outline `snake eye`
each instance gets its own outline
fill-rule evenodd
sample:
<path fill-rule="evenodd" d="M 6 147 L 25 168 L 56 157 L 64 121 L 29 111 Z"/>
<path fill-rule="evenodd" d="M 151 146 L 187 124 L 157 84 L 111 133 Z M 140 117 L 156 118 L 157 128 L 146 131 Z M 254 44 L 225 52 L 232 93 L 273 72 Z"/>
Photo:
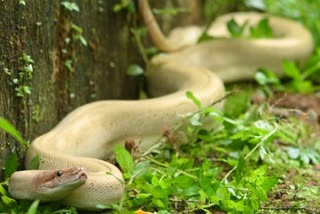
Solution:
<path fill-rule="evenodd" d="M 62 176 L 62 172 L 63 171 L 59 170 L 56 175 L 58 176 L 56 177 L 61 177 Z"/>

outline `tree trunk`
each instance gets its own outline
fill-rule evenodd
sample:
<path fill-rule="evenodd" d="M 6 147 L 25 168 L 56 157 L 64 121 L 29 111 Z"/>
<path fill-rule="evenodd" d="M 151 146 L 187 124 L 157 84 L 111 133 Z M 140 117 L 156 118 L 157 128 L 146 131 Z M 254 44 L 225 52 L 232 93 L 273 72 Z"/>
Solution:
<path fill-rule="evenodd" d="M 15 1 L 0 1 L 0 115 L 10 121 L 21 133 L 24 138 L 30 142 L 36 137 L 50 130 L 69 112 L 78 106 L 97 100 L 106 99 L 122 99 L 135 98 L 137 94 L 136 85 L 133 78 L 126 75 L 127 67 L 136 60 L 138 54 L 130 32 L 134 16 L 126 11 L 113 12 L 113 7 L 120 1 L 111 1 L 91 0 L 77 1 L 76 5 L 63 5 L 60 0 L 53 0 Z M 0 130 L 0 166 L 2 167 L 9 154 L 15 150 L 19 151 L 19 147 L 15 140 Z M 20 158 L 24 154 L 20 152 Z"/>

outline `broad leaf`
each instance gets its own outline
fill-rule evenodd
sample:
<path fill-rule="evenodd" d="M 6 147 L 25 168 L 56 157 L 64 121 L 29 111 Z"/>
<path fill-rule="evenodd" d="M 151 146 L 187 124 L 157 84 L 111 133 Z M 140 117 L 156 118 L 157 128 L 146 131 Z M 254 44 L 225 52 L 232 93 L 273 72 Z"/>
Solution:
<path fill-rule="evenodd" d="M 35 200 L 31 205 L 28 210 L 27 213 L 28 214 L 36 214 L 37 213 L 37 209 L 39 205 L 39 200 Z"/>
<path fill-rule="evenodd" d="M 28 167 L 29 169 L 34 170 L 38 170 L 40 165 L 40 157 L 37 153 L 36 157 L 35 155 L 31 161 L 30 165 Z"/>
<path fill-rule="evenodd" d="M 202 106 L 200 101 L 194 96 L 192 92 L 188 91 L 186 93 L 187 98 L 188 98 L 193 101 L 194 104 L 200 109 Z"/>
<path fill-rule="evenodd" d="M 11 154 L 7 160 L 5 166 L 5 177 L 8 178 L 16 171 L 18 164 L 18 157 L 16 153 L 15 152 Z"/>
<path fill-rule="evenodd" d="M 25 147 L 27 147 L 27 144 L 23 139 L 20 134 L 12 124 L 8 121 L 2 117 L 0 117 L 0 129 L 2 129 L 7 133 L 9 134 L 17 140 L 20 144 L 21 145 Z"/>
<path fill-rule="evenodd" d="M 122 146 L 117 144 L 116 146 L 115 144 L 115 155 L 116 159 L 120 166 L 122 170 L 126 173 L 131 174 L 134 168 L 134 162 L 129 152 Z"/>

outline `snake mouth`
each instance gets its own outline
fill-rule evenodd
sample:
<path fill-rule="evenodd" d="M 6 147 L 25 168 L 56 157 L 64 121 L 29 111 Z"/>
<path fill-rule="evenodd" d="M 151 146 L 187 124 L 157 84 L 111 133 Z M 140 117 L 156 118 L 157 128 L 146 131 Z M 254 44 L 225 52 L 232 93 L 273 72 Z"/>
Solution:
<path fill-rule="evenodd" d="M 88 176 L 86 172 L 85 168 L 79 167 L 79 171 L 75 176 L 75 180 L 86 181 L 88 178 Z"/>

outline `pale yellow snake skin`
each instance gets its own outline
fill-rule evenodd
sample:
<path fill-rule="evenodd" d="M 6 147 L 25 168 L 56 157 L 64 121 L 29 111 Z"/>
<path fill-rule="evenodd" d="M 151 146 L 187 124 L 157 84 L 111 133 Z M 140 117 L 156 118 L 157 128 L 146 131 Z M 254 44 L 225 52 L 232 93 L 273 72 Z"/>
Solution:
<path fill-rule="evenodd" d="M 139 4 L 154 43 L 158 48 L 171 53 L 158 55 L 152 59 L 147 73 L 148 89 L 154 98 L 146 100 L 130 101 L 101 101 L 92 103 L 79 107 L 67 116 L 52 130 L 34 140 L 26 154 L 26 168 L 28 168 L 31 160 L 37 153 L 41 156 L 40 169 L 59 169 L 74 166 L 84 167 L 87 171 L 88 178 L 85 184 L 63 198 L 62 203 L 82 209 L 94 210 L 98 204 L 107 205 L 119 201 L 124 191 L 121 172 L 113 165 L 101 160 L 111 156 L 115 143 L 123 143 L 127 139 L 143 139 L 143 143 L 148 144 L 161 135 L 165 127 L 172 127 L 181 120 L 180 115 L 196 110 L 194 104 L 186 98 L 185 91 L 191 91 L 205 106 L 224 96 L 224 81 L 233 81 L 252 78 L 257 68 L 262 67 L 270 69 L 280 74 L 282 60 L 287 59 L 303 62 L 313 50 L 313 43 L 310 33 L 299 23 L 283 18 L 254 13 L 235 13 L 226 15 L 219 18 L 213 23 L 209 31 L 213 36 L 229 36 L 225 24 L 232 17 L 239 22 L 243 22 L 247 20 L 252 24 L 267 16 L 275 35 L 274 39 L 219 39 L 197 44 L 196 39 L 201 32 L 201 27 L 192 27 L 181 29 L 176 29 L 169 39 L 162 35 L 151 14 L 146 0 L 140 0 Z M 27 198 L 36 199 L 30 193 L 39 189 L 33 186 L 33 178 L 39 171 L 17 171 L 10 180 L 10 194 L 16 198 Z"/>

